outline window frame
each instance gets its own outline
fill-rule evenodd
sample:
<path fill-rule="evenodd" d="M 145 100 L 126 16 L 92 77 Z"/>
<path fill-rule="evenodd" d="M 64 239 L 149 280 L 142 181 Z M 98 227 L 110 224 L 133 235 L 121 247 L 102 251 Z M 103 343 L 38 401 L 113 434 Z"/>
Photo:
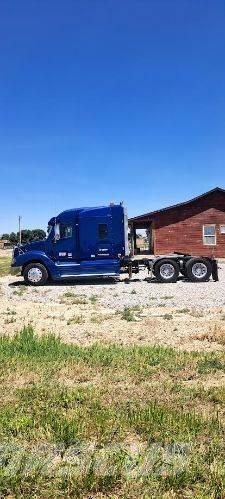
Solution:
<path fill-rule="evenodd" d="M 216 224 L 203 224 L 202 231 L 203 241 L 203 245 L 206 246 L 216 246 L 217 244 Z M 205 235 L 204 230 L 205 232 L 205 227 L 213 227 L 214 229 L 214 235 Z M 214 238 L 214 242 L 213 243 L 209 242 L 205 242 L 207 241 L 207 238 L 212 238 L 212 237 Z"/>
<path fill-rule="evenodd" d="M 104 222 L 105 223 L 98 223 L 98 239 L 102 241 L 103 241 L 107 239 L 108 239 L 109 235 L 109 229 L 108 224 Z M 101 237 L 100 232 L 100 226 L 105 226 L 107 228 L 107 232 L 105 237 Z"/>
<path fill-rule="evenodd" d="M 225 224 L 220 224 L 220 233 L 221 235 L 225 235 Z M 223 227 L 224 230 L 222 230 Z"/>
<path fill-rule="evenodd" d="M 69 239 L 71 239 L 73 236 L 73 224 L 68 224 L 60 223 L 59 232 L 60 230 L 60 240 Z M 61 233 L 61 229 L 62 225 L 64 228 L 71 227 L 71 235 L 68 237 L 62 236 Z"/>

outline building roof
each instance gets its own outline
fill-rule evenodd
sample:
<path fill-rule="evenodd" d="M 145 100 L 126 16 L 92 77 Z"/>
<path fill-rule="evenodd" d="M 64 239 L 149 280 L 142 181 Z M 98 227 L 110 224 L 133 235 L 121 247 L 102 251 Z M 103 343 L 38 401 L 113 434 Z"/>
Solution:
<path fill-rule="evenodd" d="M 182 207 L 191 203 L 199 200 L 206 197 L 211 194 L 215 193 L 216 192 L 221 192 L 225 194 L 225 189 L 224 189 L 217 187 L 204 193 L 198 196 L 187 201 L 186 201 L 160 209 L 150 212 L 134 217 L 129 219 L 130 222 L 145 218 L 149 218 L 149 219 L 153 216 L 159 213 L 175 208 Z"/>

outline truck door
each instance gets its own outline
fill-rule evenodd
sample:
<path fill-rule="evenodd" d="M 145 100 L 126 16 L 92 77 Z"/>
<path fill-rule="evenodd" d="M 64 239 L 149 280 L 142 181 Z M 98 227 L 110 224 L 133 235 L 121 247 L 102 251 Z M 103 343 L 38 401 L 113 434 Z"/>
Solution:
<path fill-rule="evenodd" d="M 76 225 L 71 223 L 59 223 L 59 234 L 60 238 L 53 243 L 53 255 L 55 260 L 59 262 L 67 262 L 76 260 L 77 256 L 76 232 Z"/>

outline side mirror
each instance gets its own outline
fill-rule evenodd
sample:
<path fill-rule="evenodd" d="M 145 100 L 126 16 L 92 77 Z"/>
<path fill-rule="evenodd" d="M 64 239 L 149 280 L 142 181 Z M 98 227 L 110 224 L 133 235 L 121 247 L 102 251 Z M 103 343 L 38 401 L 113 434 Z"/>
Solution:
<path fill-rule="evenodd" d="M 55 224 L 54 229 L 54 242 L 58 241 L 60 238 L 60 229 L 59 224 Z"/>

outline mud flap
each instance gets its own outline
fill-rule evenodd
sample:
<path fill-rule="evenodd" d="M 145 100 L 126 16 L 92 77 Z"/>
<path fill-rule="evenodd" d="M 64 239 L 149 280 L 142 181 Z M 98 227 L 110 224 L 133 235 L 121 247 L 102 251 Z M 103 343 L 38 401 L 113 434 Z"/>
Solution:
<path fill-rule="evenodd" d="M 212 263 L 212 277 L 215 282 L 219 281 L 218 272 L 218 264 L 216 260 L 213 260 Z"/>

